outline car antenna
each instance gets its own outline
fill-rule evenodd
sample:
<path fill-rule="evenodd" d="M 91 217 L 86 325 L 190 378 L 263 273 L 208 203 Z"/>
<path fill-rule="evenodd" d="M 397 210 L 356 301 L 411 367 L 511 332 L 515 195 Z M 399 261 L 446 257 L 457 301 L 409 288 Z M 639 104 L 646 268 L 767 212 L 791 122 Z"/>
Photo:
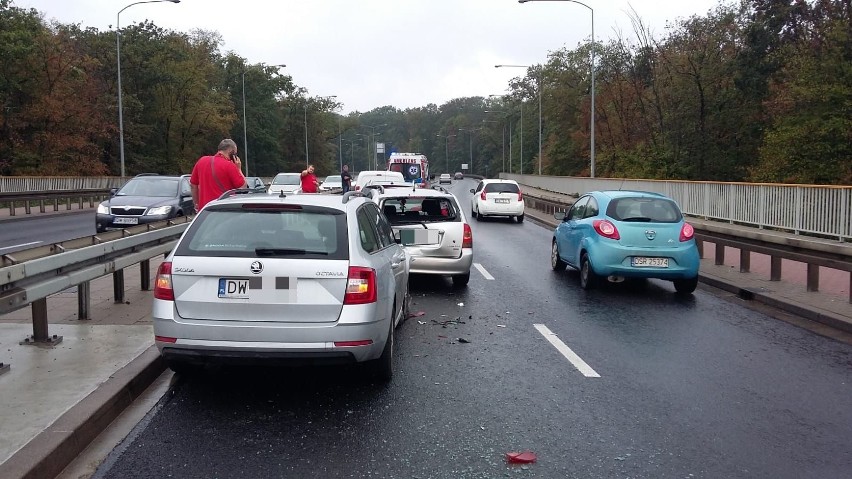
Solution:
<path fill-rule="evenodd" d="M 618 190 L 621 191 L 626 180 L 626 178 L 623 178 Z"/>
<path fill-rule="evenodd" d="M 279 193 L 279 198 L 286 198 L 286 195 L 285 195 L 283 190 L 282 189 Z"/>

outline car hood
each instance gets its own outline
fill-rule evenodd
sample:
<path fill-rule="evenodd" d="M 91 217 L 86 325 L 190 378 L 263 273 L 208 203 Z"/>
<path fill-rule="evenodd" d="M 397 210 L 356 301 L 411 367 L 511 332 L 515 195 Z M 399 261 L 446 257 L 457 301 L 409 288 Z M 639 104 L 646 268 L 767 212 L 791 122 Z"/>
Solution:
<path fill-rule="evenodd" d="M 132 206 L 152 208 L 153 207 L 169 205 L 175 205 L 177 202 L 177 198 L 171 197 L 158 197 L 136 196 L 115 196 L 110 199 L 101 203 L 101 204 L 111 207 Z"/>

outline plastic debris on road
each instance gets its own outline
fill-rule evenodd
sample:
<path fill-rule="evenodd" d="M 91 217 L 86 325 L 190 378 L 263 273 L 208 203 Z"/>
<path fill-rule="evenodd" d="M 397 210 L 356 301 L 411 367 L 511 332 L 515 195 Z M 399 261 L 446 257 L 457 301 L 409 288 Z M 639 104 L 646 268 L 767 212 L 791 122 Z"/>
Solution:
<path fill-rule="evenodd" d="M 512 452 L 506 453 L 506 458 L 509 463 L 520 464 L 526 464 L 536 462 L 537 458 L 534 452 L 528 451 L 523 452 Z"/>
<path fill-rule="evenodd" d="M 427 313 L 424 311 L 416 311 L 418 312 L 410 313 L 408 317 L 408 318 L 421 317 L 425 315 Z"/>
<path fill-rule="evenodd" d="M 469 343 L 472 342 L 464 338 L 459 337 L 461 338 L 457 338 L 457 341 L 460 343 Z"/>
<path fill-rule="evenodd" d="M 496 326 L 499 328 L 505 328 L 508 326 L 501 324 L 497 324 Z"/>
<path fill-rule="evenodd" d="M 457 306 L 463 307 L 464 305 L 464 303 L 462 302 L 457 304 L 459 305 Z"/>

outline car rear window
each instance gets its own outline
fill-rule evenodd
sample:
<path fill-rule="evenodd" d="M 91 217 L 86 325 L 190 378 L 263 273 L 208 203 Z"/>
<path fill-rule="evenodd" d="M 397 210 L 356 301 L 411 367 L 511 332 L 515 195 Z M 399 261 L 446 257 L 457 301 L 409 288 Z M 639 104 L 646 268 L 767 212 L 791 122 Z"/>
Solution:
<path fill-rule="evenodd" d="M 673 201 L 663 198 L 633 197 L 617 198 L 610 202 L 607 211 L 607 215 L 612 218 L 620 221 L 674 223 L 681 221 L 682 215 L 678 207 Z"/>
<path fill-rule="evenodd" d="M 287 206 L 299 209 L 280 209 L 282 205 L 248 205 L 231 204 L 207 206 L 196 218 L 175 253 L 182 256 L 242 257 L 288 257 L 310 259 L 349 259 L 345 212 L 337 210 L 317 207 Z"/>
<path fill-rule="evenodd" d="M 382 201 L 382 211 L 392 225 L 397 225 L 426 222 L 450 222 L 461 221 L 458 205 L 451 198 L 443 197 L 420 198 L 416 197 L 405 197 L 401 198 L 387 198 Z"/>
<path fill-rule="evenodd" d="M 511 183 L 490 183 L 485 185 L 484 191 L 487 193 L 518 193 L 519 189 L 518 185 Z"/>

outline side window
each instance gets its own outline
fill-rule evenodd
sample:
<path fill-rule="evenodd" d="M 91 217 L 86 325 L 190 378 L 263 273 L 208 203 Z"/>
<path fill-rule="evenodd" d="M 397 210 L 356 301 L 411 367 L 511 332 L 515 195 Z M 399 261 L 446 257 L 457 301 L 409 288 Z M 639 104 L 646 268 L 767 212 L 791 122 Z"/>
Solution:
<path fill-rule="evenodd" d="M 568 218 L 572 220 L 578 220 L 583 218 L 584 210 L 589 199 L 588 195 L 579 199 L 572 207 L 568 214 Z"/>
<path fill-rule="evenodd" d="M 589 200 L 586 206 L 585 211 L 582 218 L 587 218 L 597 216 L 599 213 L 599 207 L 597 202 L 594 197 L 589 197 Z"/>
<path fill-rule="evenodd" d="M 361 244 L 363 248 L 366 252 L 371 253 L 378 251 L 381 247 L 381 246 L 374 223 L 370 219 L 366 208 L 361 208 L 357 214 L 359 233 Z"/>
<path fill-rule="evenodd" d="M 370 217 L 375 219 L 379 242 L 382 248 L 387 247 L 395 243 L 392 230 L 386 218 L 374 204 L 370 203 L 365 206 L 365 207 Z"/>
<path fill-rule="evenodd" d="M 189 196 L 191 195 L 191 191 L 190 186 L 188 179 L 184 178 L 180 180 L 180 195 L 183 196 Z"/>

